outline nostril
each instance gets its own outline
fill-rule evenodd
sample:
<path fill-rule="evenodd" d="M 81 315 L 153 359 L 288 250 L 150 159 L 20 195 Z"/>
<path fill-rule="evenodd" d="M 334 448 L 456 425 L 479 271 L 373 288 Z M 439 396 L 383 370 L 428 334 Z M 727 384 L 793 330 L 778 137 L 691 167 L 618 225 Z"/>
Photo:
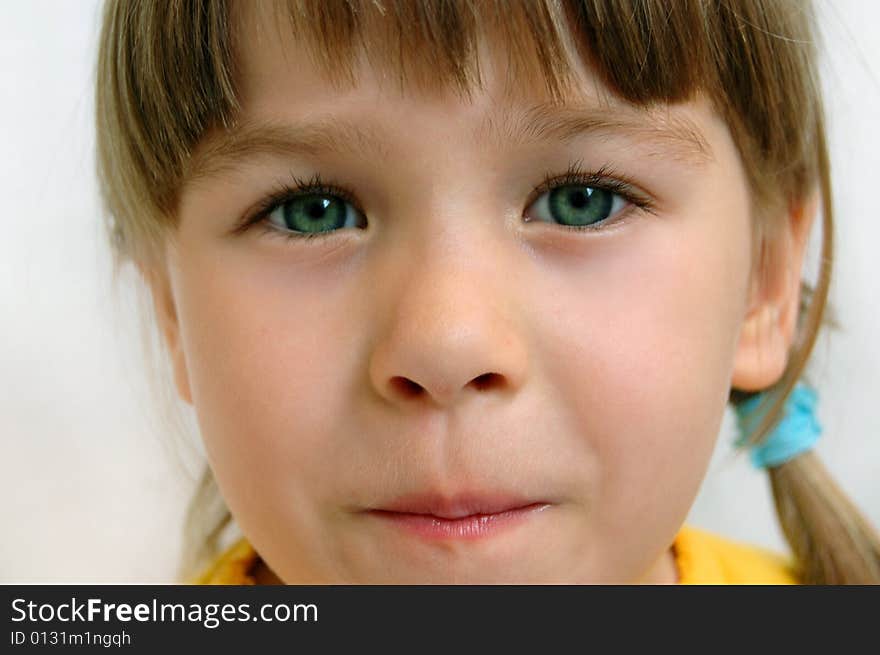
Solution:
<path fill-rule="evenodd" d="M 424 390 L 420 385 L 404 377 L 397 376 L 391 379 L 392 386 L 398 391 L 407 396 L 419 396 Z"/>
<path fill-rule="evenodd" d="M 400 376 L 396 376 L 391 379 L 390 383 L 394 390 L 407 397 L 420 397 L 425 391 L 424 387 L 406 377 Z M 478 376 L 472 380 L 472 384 L 476 389 L 481 391 L 492 387 L 500 376 L 494 373 L 489 373 Z"/>
<path fill-rule="evenodd" d="M 476 377 L 473 381 L 475 387 L 479 390 L 483 390 L 493 384 L 497 375 L 493 373 L 488 373 Z"/>

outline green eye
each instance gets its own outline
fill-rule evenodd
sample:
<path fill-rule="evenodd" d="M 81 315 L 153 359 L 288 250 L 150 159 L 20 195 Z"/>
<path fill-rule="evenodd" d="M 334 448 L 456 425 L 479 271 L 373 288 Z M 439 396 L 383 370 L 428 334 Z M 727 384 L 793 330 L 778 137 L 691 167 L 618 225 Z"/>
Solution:
<path fill-rule="evenodd" d="M 628 204 L 624 198 L 610 190 L 599 187 L 576 184 L 565 184 L 543 193 L 531 206 L 538 215 L 538 219 L 548 222 L 557 222 L 563 225 L 573 227 L 589 227 L 604 222 L 621 211 Z"/>
<path fill-rule="evenodd" d="M 280 229 L 291 232 L 306 234 L 315 234 L 337 230 L 346 227 L 352 227 L 357 225 L 358 212 L 345 200 L 331 193 L 306 193 L 293 196 L 280 204 L 267 215 L 267 221 Z"/>

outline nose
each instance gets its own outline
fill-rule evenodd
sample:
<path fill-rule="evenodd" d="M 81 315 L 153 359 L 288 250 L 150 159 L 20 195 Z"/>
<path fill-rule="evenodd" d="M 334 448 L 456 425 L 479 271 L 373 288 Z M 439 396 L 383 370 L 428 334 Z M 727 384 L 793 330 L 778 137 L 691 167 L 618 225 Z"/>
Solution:
<path fill-rule="evenodd" d="M 400 283 L 385 284 L 386 296 L 379 304 L 387 309 L 383 331 L 373 348 L 370 364 L 371 381 L 378 393 L 389 402 L 404 405 L 420 403 L 447 409 L 472 394 L 514 394 L 526 377 L 528 352 L 523 334 L 517 323 L 523 318 L 516 315 L 515 282 L 511 277 L 511 266 L 503 263 L 503 256 L 489 254 L 485 248 L 479 257 L 472 230 L 471 240 L 413 249 L 393 274 Z"/>

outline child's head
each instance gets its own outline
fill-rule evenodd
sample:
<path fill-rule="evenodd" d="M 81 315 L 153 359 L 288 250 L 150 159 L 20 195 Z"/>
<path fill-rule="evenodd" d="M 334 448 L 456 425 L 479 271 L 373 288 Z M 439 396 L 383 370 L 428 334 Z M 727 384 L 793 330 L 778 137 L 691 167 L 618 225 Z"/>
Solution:
<path fill-rule="evenodd" d="M 100 172 L 119 261 L 134 261 L 150 285 L 181 398 L 194 406 L 213 475 L 236 521 L 271 568 L 289 582 L 637 582 L 669 579 L 668 545 L 686 517 L 706 472 L 727 400 L 771 388 L 778 406 L 803 372 L 822 319 L 830 271 L 831 204 L 811 15 L 803 2 L 437 2 L 351 0 L 279 3 L 109 2 L 101 45 L 97 99 Z M 421 540 L 372 512 L 421 493 L 448 499 L 487 494 L 550 506 L 504 532 L 484 540 Z M 847 552 L 826 568 L 810 549 L 831 549 L 789 513 L 786 529 L 809 579 L 850 560 Z M 823 260 L 816 293 L 800 283 L 805 250 L 820 199 L 824 201 Z M 818 464 L 806 455 L 772 472 L 781 504 Z M 771 412 L 754 439 L 763 437 L 779 413 Z"/>

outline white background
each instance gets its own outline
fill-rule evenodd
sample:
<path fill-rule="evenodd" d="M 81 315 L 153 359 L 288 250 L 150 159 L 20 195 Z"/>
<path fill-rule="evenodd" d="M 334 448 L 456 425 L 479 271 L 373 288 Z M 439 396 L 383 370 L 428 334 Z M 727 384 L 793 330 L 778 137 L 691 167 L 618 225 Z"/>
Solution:
<path fill-rule="evenodd" d="M 93 69 L 99 14 L 97 1 L 43 1 L 4 2 L 0 9 L 0 176 L 4 203 L 0 249 L 0 542 L 0 582 L 163 582 L 172 579 L 178 554 L 182 514 L 192 484 L 171 454 L 174 449 L 157 418 L 139 357 L 136 322 L 130 291 L 113 296 L 108 254 L 100 232 L 93 149 Z M 876 192 L 880 178 L 880 42 L 874 38 L 880 18 L 880 3 L 853 0 L 819 4 L 827 41 L 826 84 L 837 215 L 837 257 L 831 298 L 844 330 L 821 335 L 809 370 L 820 391 L 819 419 L 826 431 L 817 449 L 833 473 L 875 524 L 880 526 L 880 414 L 876 409 L 880 363 L 880 307 L 874 278 L 880 234 Z M 766 474 L 753 470 L 746 458 L 730 459 L 733 417 L 728 411 L 714 461 L 689 521 L 732 537 L 782 550 L 786 548 L 773 514 Z M 811 245 L 808 275 L 815 276 L 818 229 Z"/>

